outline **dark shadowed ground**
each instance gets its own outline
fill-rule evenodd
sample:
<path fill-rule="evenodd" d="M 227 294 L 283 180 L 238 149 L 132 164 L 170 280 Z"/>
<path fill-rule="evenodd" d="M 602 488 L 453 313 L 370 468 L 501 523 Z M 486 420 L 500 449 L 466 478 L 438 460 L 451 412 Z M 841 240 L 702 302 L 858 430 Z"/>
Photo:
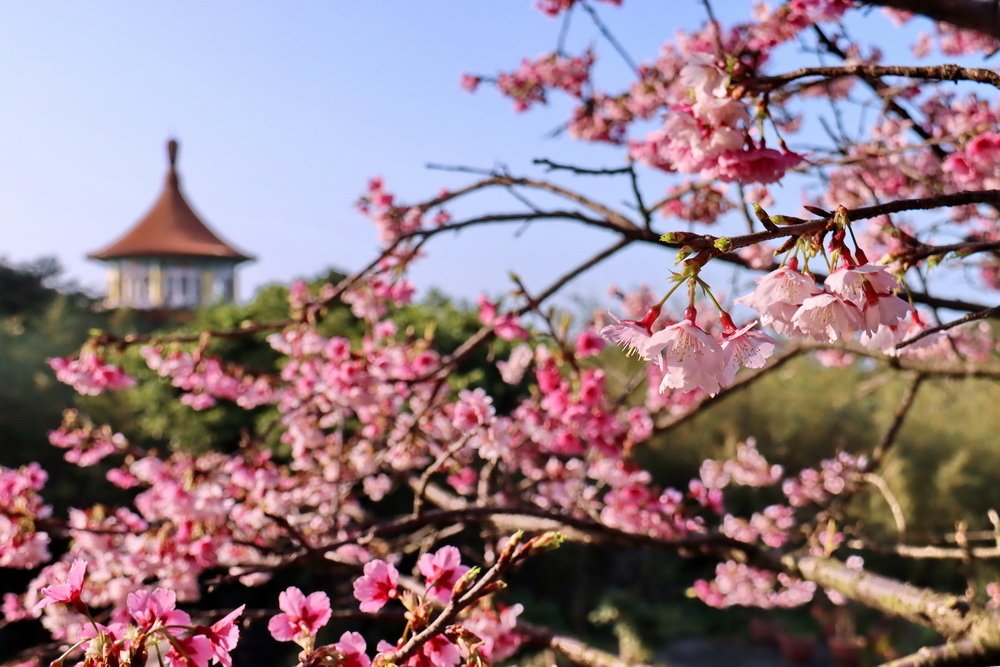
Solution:
<path fill-rule="evenodd" d="M 782 657 L 777 648 L 765 647 L 738 640 L 727 641 L 715 639 L 688 639 L 674 642 L 659 656 L 658 662 L 669 667 L 775 667 L 792 665 Z M 833 663 L 826 648 L 820 644 L 815 648 L 810 662 L 798 663 L 806 667 L 831 667 Z"/>

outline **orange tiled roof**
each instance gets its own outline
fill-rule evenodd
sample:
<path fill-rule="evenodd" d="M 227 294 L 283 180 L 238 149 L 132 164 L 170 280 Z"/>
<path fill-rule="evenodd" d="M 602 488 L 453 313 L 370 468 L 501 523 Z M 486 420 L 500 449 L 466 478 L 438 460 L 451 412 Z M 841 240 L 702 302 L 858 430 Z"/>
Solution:
<path fill-rule="evenodd" d="M 132 257 L 169 256 L 206 257 L 225 259 L 242 262 L 253 258 L 234 247 L 222 239 L 201 220 L 185 199 L 180 189 L 176 166 L 178 143 L 172 139 L 168 142 L 169 169 L 164 189 L 150 211 L 120 238 L 108 245 L 89 254 L 90 258 L 102 260 Z"/>

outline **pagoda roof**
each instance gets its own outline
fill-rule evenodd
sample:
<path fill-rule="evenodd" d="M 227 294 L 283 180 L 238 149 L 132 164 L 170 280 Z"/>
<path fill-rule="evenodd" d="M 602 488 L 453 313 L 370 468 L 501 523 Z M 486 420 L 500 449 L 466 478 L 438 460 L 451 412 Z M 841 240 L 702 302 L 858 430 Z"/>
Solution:
<path fill-rule="evenodd" d="M 176 166 L 179 144 L 172 138 L 167 145 L 169 166 L 163 191 L 148 213 L 119 238 L 105 247 L 88 254 L 89 258 L 103 260 L 142 257 L 196 257 L 213 258 L 241 262 L 253 259 L 251 255 L 244 253 L 224 240 L 197 215 L 186 200 L 181 190 Z"/>

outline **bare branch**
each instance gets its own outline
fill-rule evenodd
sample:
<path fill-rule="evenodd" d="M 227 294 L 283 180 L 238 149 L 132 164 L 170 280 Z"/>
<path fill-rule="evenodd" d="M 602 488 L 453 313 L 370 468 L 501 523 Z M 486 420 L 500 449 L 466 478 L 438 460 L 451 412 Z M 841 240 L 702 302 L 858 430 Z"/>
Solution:
<path fill-rule="evenodd" d="M 897 76 L 917 79 L 943 81 L 970 81 L 989 84 L 1000 89 L 1000 74 L 992 70 L 983 68 L 967 68 L 952 64 L 933 66 L 896 66 L 857 64 L 822 67 L 805 67 L 782 74 L 770 76 L 757 76 L 746 82 L 752 85 L 758 85 L 765 88 L 775 88 L 803 78 L 813 77 L 834 78 L 848 76 L 869 77 Z"/>
<path fill-rule="evenodd" d="M 948 330 L 966 323 L 974 321 L 987 319 L 995 317 L 1000 317 L 1000 305 L 970 313 L 958 319 L 929 328 L 897 344 L 896 349 L 900 349 L 912 344 L 926 337 L 939 332 Z"/>
<path fill-rule="evenodd" d="M 547 647 L 566 658 L 575 664 L 585 667 L 650 667 L 646 664 L 631 662 L 627 663 L 616 656 L 588 645 L 575 638 L 559 634 L 548 628 L 525 622 L 517 622 L 516 630 L 522 634 L 528 643 Z"/>
<path fill-rule="evenodd" d="M 994 665 L 1000 663 L 1000 652 L 995 649 L 985 649 L 979 644 L 972 640 L 960 640 L 935 647 L 923 647 L 916 653 L 883 664 L 882 667 L 929 667 Z"/>
<path fill-rule="evenodd" d="M 918 587 L 862 570 L 852 569 L 836 559 L 792 554 L 784 556 L 781 562 L 791 572 L 872 608 L 930 628 L 946 637 L 964 637 L 992 650 L 1000 649 L 1000 612 L 975 607 L 965 598 Z"/>

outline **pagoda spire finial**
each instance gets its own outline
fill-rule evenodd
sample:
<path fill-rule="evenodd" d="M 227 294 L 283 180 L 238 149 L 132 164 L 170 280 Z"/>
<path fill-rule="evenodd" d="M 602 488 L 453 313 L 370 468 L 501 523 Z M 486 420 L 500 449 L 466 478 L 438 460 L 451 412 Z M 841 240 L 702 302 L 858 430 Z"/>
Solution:
<path fill-rule="evenodd" d="M 178 141 L 174 138 L 170 138 L 167 143 L 167 153 L 169 166 L 168 177 L 169 181 L 176 186 L 179 184 L 179 179 L 176 167 L 179 145 Z"/>

